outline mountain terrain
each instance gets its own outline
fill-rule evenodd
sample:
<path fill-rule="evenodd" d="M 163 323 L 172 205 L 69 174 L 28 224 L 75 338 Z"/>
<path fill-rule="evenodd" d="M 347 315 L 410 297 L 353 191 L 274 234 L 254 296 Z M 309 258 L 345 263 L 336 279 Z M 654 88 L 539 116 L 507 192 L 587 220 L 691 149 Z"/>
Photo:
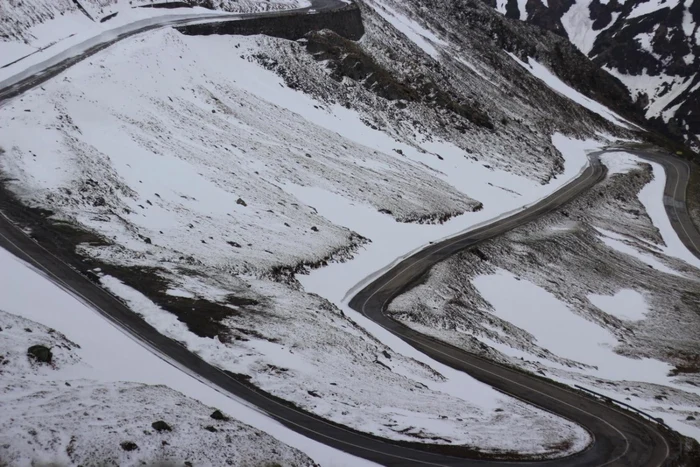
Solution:
<path fill-rule="evenodd" d="M 700 150 L 700 121 L 697 113 L 700 108 L 700 64 L 697 60 L 700 55 L 700 3 L 696 0 L 645 1 L 641 0 L 612 1 L 586 0 L 581 1 L 497 0 L 485 2 L 507 17 L 524 21 L 551 31 L 566 38 L 597 65 L 619 79 L 627 88 L 633 101 L 654 129 L 665 132 L 683 142 L 695 152 Z"/>
<path fill-rule="evenodd" d="M 633 92 L 627 76 L 643 75 L 604 55 L 604 30 L 588 43 L 566 30 L 565 6 L 533 4 L 500 5 L 471 0 L 363 0 L 350 7 L 362 18 L 363 29 L 351 35 L 320 23 L 295 41 L 269 35 L 205 34 L 207 26 L 159 28 L 130 36 L 88 57 L 35 88 L 0 104 L 1 210 L 40 244 L 122 301 L 151 326 L 215 366 L 287 404 L 346 427 L 396 442 L 464 448 L 488 457 L 558 458 L 586 449 L 591 435 L 575 423 L 501 393 L 414 350 L 348 307 L 345 295 L 369 276 L 421 246 L 527 206 L 563 187 L 591 163 L 591 153 L 623 140 L 655 139 L 641 127 L 659 124 L 659 132 L 688 113 L 678 128 L 687 144 L 693 146 L 693 107 L 646 87 L 647 98 Z M 391 314 L 424 332 L 470 349 L 478 345 L 488 357 L 517 366 L 513 349 L 542 357 L 540 365 L 521 363 L 526 370 L 556 373 L 561 381 L 603 385 L 616 379 L 590 370 L 598 363 L 547 348 L 543 336 L 502 312 L 493 296 L 473 291 L 474 278 L 495 276 L 509 287 L 523 277 L 544 289 L 581 321 L 606 350 L 623 364 L 644 358 L 658 373 L 692 367 L 697 349 L 689 337 L 699 324 L 692 312 L 698 265 L 663 253 L 657 217 L 635 197 L 661 175 L 621 154 L 605 162 L 611 176 L 569 209 L 487 245 L 476 263 L 468 255 L 440 265 L 415 296 L 408 294 L 392 305 Z M 0 80 L 7 80 L 48 56 L 80 45 L 76 38 L 110 35 L 110 27 L 163 14 L 164 8 L 141 9 L 122 1 L 0 1 Z M 663 411 L 678 411 L 672 428 L 698 438 L 691 405 L 697 403 L 696 379 L 683 371 L 653 381 L 624 379 L 645 389 L 635 402 L 652 400 L 663 391 L 680 394 Z M 166 14 L 208 14 L 219 11 L 249 12 L 310 6 L 298 1 L 261 1 L 172 4 Z M 631 324 L 595 305 L 596 296 L 612 296 L 621 291 L 656 307 Z M 122 391 L 108 403 L 150 404 L 159 390 L 112 381 Z M 56 442 L 27 443 L 0 454 L 29 460 L 53 454 Z M 615 271 L 576 277 L 576 264 L 592 250 Z M 165 400 L 186 407 L 182 414 L 200 423 L 207 408 L 163 389 Z M 76 404 L 76 398 L 102 389 L 83 382 L 77 390 L 64 390 L 47 407 Z M 312 462 L 296 450 L 265 442 L 285 466 Z M 152 439 L 121 423 L 121 433 L 137 445 L 152 448 Z M 3 319 L 42 321 L 25 306 L 15 305 Z M 42 382 L 18 383 L 2 400 L 19 400 Z M 647 73 L 682 73 L 654 54 Z M 657 268 L 624 255 L 625 244 L 654 257 Z M 682 325 L 654 338 L 659 322 L 682 318 Z M 134 465 L 144 458 L 116 451 L 103 453 Z M 564 294 L 546 281 L 577 284 L 575 293 Z M 231 462 L 244 466 L 260 459 L 250 453 Z M 7 349 L 31 344 L 13 333 Z M 665 6 L 642 16 L 625 15 L 630 21 L 664 12 Z M 177 451 L 166 459 L 185 461 L 188 453 Z M 22 402 L 22 416 L 41 417 Z M 611 6 L 599 5 L 614 18 L 623 17 Z M 168 403 L 143 415 L 161 416 Z M 235 427 L 253 437 L 254 430 L 242 423 Z M 678 96 L 691 95 L 698 87 L 690 84 Z M 649 279 L 631 281 L 626 270 Z M 301 450 L 316 462 L 318 452 Z M 572 377 L 561 368 L 581 370 Z M 13 420 L 13 431 L 27 427 Z M 99 416 L 117 418 L 113 410 Z"/>

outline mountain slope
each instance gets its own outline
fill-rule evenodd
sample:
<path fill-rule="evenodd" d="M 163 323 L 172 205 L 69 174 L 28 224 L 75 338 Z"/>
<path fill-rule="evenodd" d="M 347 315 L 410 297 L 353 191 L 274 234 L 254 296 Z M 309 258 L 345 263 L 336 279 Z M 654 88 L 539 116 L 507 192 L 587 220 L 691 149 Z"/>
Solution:
<path fill-rule="evenodd" d="M 541 0 L 488 2 L 505 16 L 526 21 L 552 31 L 567 38 L 595 63 L 608 71 L 626 85 L 635 103 L 654 128 L 679 138 L 696 151 L 700 150 L 700 118 L 697 110 L 700 106 L 700 39 L 700 0 L 628 0 L 624 1 L 576 0 L 553 1 Z"/>
<path fill-rule="evenodd" d="M 38 241 L 54 249 L 125 302 L 153 326 L 208 361 L 293 404 L 341 424 L 393 440 L 465 446 L 487 452 L 556 457 L 581 449 L 590 439 L 579 427 L 502 394 L 396 343 L 344 307 L 343 301 L 307 287 L 298 277 L 315 268 L 329 277 L 331 269 L 347 266 L 358 281 L 421 244 L 534 202 L 572 178 L 586 165 L 585 151 L 608 143 L 607 134 L 634 137 L 633 106 L 625 88 L 558 35 L 507 19 L 475 1 L 383 1 L 360 3 L 367 34 L 355 42 L 328 31 L 311 31 L 298 42 L 265 37 L 190 36 L 171 29 L 153 31 L 119 42 L 3 106 L 0 116 L 1 167 L 8 194 L 3 199 Z M 616 105 L 617 113 L 589 99 Z"/>

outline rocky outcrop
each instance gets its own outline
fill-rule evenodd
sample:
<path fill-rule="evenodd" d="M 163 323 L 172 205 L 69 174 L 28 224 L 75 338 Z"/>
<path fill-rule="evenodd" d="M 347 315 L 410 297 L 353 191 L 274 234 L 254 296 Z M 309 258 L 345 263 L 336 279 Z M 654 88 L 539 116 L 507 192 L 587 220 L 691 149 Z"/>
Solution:
<path fill-rule="evenodd" d="M 277 16 L 268 16 L 264 18 L 258 18 L 183 26 L 175 28 L 182 33 L 189 35 L 252 35 L 261 34 L 291 40 L 297 40 L 312 32 L 326 29 L 334 32 L 340 36 L 352 40 L 358 40 L 365 34 L 360 11 L 354 3 L 338 9 L 314 13 L 281 13 Z"/>
<path fill-rule="evenodd" d="M 700 59 L 700 0 L 685 0 L 654 4 L 643 0 L 611 1 L 591 0 L 529 0 L 525 3 L 514 0 L 509 0 L 504 4 L 490 0 L 482 0 L 509 18 L 520 19 L 567 38 L 594 62 L 601 71 L 608 70 L 626 84 L 640 116 L 648 120 L 647 126 L 679 143 L 685 144 L 700 153 L 700 118 L 697 111 L 700 94 L 700 77 L 698 63 Z M 572 76 L 578 77 L 576 85 L 585 84 L 589 78 L 573 72 Z M 614 107 L 614 100 L 604 104 Z M 526 11 L 520 11 L 524 4 Z"/>

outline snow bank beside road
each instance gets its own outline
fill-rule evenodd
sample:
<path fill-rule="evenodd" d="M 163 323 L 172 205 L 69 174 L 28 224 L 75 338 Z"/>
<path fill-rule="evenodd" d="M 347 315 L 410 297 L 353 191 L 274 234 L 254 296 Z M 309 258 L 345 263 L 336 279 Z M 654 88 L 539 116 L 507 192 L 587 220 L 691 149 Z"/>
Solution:
<path fill-rule="evenodd" d="M 639 199 L 644 205 L 654 225 L 660 232 L 663 238 L 665 245 L 661 245 L 661 248 L 666 255 L 678 258 L 695 267 L 700 269 L 700 260 L 691 253 L 687 249 L 672 226 L 664 205 L 664 191 L 666 180 L 666 174 L 663 168 L 660 164 L 644 160 L 637 158 L 633 158 L 641 162 L 648 163 L 652 166 L 654 174 L 654 179 L 646 186 L 642 190 L 639 194 Z"/>

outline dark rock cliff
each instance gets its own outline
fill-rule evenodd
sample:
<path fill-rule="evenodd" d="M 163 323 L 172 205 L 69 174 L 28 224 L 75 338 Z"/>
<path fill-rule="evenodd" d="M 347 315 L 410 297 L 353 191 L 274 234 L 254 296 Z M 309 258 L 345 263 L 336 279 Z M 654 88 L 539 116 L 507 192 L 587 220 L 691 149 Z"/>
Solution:
<path fill-rule="evenodd" d="M 294 13 L 280 14 L 279 16 L 219 22 L 184 26 L 176 28 L 182 33 L 189 35 L 249 35 L 262 34 L 290 40 L 300 39 L 310 32 L 326 29 L 331 30 L 340 36 L 352 40 L 358 40 L 364 35 L 364 28 L 359 8 L 354 3 L 340 9 L 315 13 Z"/>

